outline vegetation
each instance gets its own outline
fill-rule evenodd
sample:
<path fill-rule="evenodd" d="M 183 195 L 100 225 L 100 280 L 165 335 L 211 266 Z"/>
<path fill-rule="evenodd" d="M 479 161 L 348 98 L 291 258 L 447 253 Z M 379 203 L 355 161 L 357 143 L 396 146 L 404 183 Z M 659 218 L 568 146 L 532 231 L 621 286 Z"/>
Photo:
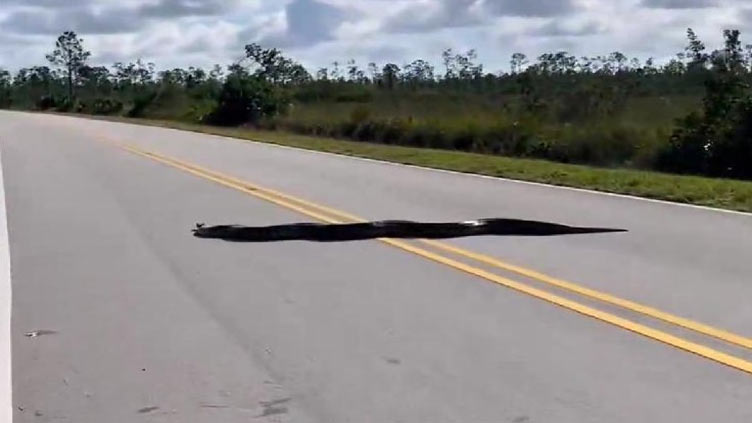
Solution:
<path fill-rule="evenodd" d="M 89 65 L 90 54 L 74 31 L 59 36 L 53 52 L 47 56 L 52 67 L 38 66 L 19 70 L 15 75 L 0 69 L 0 107 L 31 110 L 51 110 L 231 126 L 240 126 L 385 144 L 547 160 L 566 163 L 655 170 L 752 180 L 752 45 L 742 45 L 739 31 L 725 31 L 725 46 L 710 53 L 690 28 L 687 48 L 666 64 L 630 59 L 618 51 L 604 56 L 578 58 L 565 52 L 546 53 L 531 61 L 522 52 L 512 55 L 509 73 L 487 73 L 474 52 L 444 51 L 441 70 L 421 59 L 402 66 L 369 64 L 364 70 L 352 61 L 317 70 L 314 75 L 278 50 L 251 44 L 245 47 L 245 59 L 227 67 L 175 69 L 156 72 L 154 63 L 115 63 L 111 68 Z"/>
<path fill-rule="evenodd" d="M 77 79 L 81 70 L 92 53 L 84 50 L 83 45 L 83 40 L 79 38 L 74 32 L 69 31 L 64 33 L 57 39 L 55 48 L 53 52 L 46 56 L 51 63 L 64 69 L 68 90 L 68 99 L 74 98 L 74 80 Z"/>
<path fill-rule="evenodd" d="M 606 169 L 580 165 L 564 164 L 542 160 L 513 158 L 464 152 L 397 146 L 295 134 L 283 131 L 272 131 L 249 128 L 211 126 L 168 120 L 156 120 L 115 117 L 95 117 L 99 119 L 114 120 L 191 131 L 305 149 L 453 171 L 595 190 L 740 211 L 752 212 L 752 182 L 670 174 L 630 169 Z"/>

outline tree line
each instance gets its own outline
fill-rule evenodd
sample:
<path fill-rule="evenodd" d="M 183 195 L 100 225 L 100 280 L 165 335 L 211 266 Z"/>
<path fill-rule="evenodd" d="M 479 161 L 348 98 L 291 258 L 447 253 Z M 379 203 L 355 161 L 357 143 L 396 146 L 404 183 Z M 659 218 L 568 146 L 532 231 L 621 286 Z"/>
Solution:
<path fill-rule="evenodd" d="M 47 57 L 48 64 L 20 69 L 14 74 L 0 68 L 0 107 L 183 120 L 222 125 L 250 124 L 373 141 L 601 164 L 630 165 L 644 131 L 624 136 L 614 129 L 612 139 L 597 143 L 598 133 L 584 134 L 581 130 L 613 119 L 641 98 L 697 98 L 698 108 L 675 122 L 650 158 L 639 165 L 668 171 L 752 179 L 752 45 L 742 45 L 739 30 L 724 30 L 724 46 L 710 52 L 691 28 L 687 30 L 687 47 L 664 65 L 629 57 L 619 52 L 593 57 L 577 57 L 563 51 L 543 54 L 533 59 L 519 52 L 512 55 L 508 72 L 488 73 L 474 52 L 443 51 L 439 68 L 420 58 L 403 65 L 370 63 L 361 68 L 355 61 L 335 62 L 312 73 L 278 49 L 252 44 L 246 45 L 244 59 L 226 66 L 177 68 L 157 71 L 154 63 L 116 63 L 110 67 L 90 65 L 91 54 L 75 31 L 61 33 Z M 412 116 L 373 117 L 379 104 L 426 97 L 448 103 L 459 101 L 486 105 L 492 117 L 481 123 L 467 117 L 464 127 L 432 129 L 425 118 L 420 122 Z M 305 122 L 297 117 L 295 109 L 330 104 L 351 104 L 350 113 L 338 122 Z"/>

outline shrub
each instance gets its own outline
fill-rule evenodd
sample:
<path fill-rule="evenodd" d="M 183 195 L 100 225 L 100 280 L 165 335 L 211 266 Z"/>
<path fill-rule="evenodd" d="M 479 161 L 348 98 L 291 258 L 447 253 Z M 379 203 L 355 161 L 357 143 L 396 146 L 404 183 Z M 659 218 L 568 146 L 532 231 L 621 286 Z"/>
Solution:
<path fill-rule="evenodd" d="M 209 117 L 209 122 L 220 125 L 237 125 L 249 123 L 258 123 L 262 118 L 274 116 L 284 111 L 288 102 L 275 87 L 265 80 L 240 73 L 236 73 L 229 76 L 223 85 L 216 108 Z"/>
<path fill-rule="evenodd" d="M 706 173 L 709 154 L 709 146 L 714 136 L 710 133 L 711 128 L 704 124 L 703 118 L 698 112 L 694 112 L 677 122 L 677 128 L 671 136 L 669 143 L 659 156 L 658 164 L 661 169 L 677 172 L 694 173 Z"/>
<path fill-rule="evenodd" d="M 358 125 L 368 120 L 371 114 L 370 109 L 366 107 L 361 105 L 356 107 L 351 111 L 350 116 L 350 120 L 353 124 Z"/>
<path fill-rule="evenodd" d="M 519 122 L 504 125 L 498 124 L 483 131 L 481 138 L 474 146 L 474 151 L 484 153 L 489 153 L 510 156 L 519 156 L 523 157 L 531 155 L 533 151 L 532 144 L 536 136 L 529 126 Z"/>
<path fill-rule="evenodd" d="M 370 90 L 365 88 L 355 87 L 351 87 L 344 90 L 338 92 L 334 97 L 334 101 L 342 103 L 367 103 L 372 101 L 373 95 Z"/>
<path fill-rule="evenodd" d="M 56 99 L 52 96 L 47 95 L 41 97 L 36 104 L 36 108 L 43 111 L 58 107 Z"/>
<path fill-rule="evenodd" d="M 681 120 L 677 129 L 671 137 L 668 147 L 662 152 L 659 162 L 660 167 L 669 171 L 748 179 L 752 179 L 752 97 L 737 103 L 723 119 L 711 120 L 694 113 Z"/>
<path fill-rule="evenodd" d="M 645 132 L 634 128 L 621 126 L 590 126 L 586 127 L 572 126 L 567 126 L 564 130 L 560 131 L 551 144 L 548 158 L 563 162 L 585 163 L 601 165 L 622 165 L 628 162 L 634 157 L 641 139 L 646 136 Z"/>
<path fill-rule="evenodd" d="M 694 113 L 679 121 L 679 126 L 671 137 L 668 148 L 664 151 L 660 164 L 664 169 L 677 172 L 700 173 L 715 176 L 752 179 L 752 88 L 745 73 L 739 32 L 728 30 L 723 32 L 727 43 L 722 55 L 712 56 L 713 70 L 708 76 L 702 114 Z"/>
<path fill-rule="evenodd" d="M 208 121 L 210 116 L 217 107 L 217 102 L 213 100 L 208 99 L 206 100 L 194 100 L 194 103 L 189 105 L 189 110 L 182 115 L 181 118 L 186 121 L 200 123 Z"/>
<path fill-rule="evenodd" d="M 83 110 L 84 112 L 96 115 L 110 115 L 119 113 L 123 108 L 123 104 L 119 101 L 114 99 L 106 98 L 98 98 L 93 100 L 90 104 L 84 106 Z"/>
<path fill-rule="evenodd" d="M 151 104 L 157 96 L 157 92 L 149 91 L 151 92 L 142 93 L 135 96 L 133 105 L 127 114 L 130 117 L 146 117 L 146 110 Z"/>

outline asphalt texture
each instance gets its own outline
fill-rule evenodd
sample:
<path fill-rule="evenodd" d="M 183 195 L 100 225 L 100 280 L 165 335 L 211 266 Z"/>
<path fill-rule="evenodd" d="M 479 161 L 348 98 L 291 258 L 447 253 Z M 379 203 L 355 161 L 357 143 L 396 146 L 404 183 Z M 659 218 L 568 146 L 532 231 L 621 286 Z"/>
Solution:
<path fill-rule="evenodd" d="M 308 216 L 122 149 L 113 141 L 185 161 L 371 220 L 449 222 L 485 218 L 527 219 L 581 227 L 623 228 L 629 232 L 532 238 L 483 236 L 446 242 L 748 337 L 752 336 L 752 216 L 379 163 L 173 130 L 56 116 L 1 112 L 0 131 L 12 273 L 12 354 L 14 419 L 19 422 L 389 422 L 752 422 L 752 374 L 736 369 L 375 241 L 321 243 L 300 241 L 243 244 L 195 238 L 191 232 L 196 223 L 262 226 L 313 222 Z M 751 351 L 586 299 L 576 300 L 751 361 Z M 539 281 L 523 281 L 547 290 Z"/>

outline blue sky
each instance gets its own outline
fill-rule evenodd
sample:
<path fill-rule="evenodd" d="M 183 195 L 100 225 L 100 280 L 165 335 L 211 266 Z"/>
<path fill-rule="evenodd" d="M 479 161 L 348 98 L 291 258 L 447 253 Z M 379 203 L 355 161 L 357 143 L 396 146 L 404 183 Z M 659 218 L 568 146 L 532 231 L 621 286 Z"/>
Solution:
<path fill-rule="evenodd" d="M 533 57 L 545 52 L 565 50 L 578 56 L 605 54 L 617 50 L 631 56 L 664 60 L 681 50 L 685 44 L 684 32 L 691 26 L 710 47 L 720 43 L 722 28 L 737 28 L 752 33 L 752 0 L 0 0 L 0 67 L 15 69 L 44 62 L 44 54 L 51 49 L 56 35 L 67 29 L 78 31 L 93 54 L 92 61 L 101 64 L 140 59 L 156 62 L 159 68 L 196 65 L 207 67 L 215 63 L 226 64 L 241 57 L 244 45 L 253 41 L 272 47 L 279 47 L 311 69 L 353 59 L 364 66 L 369 62 L 402 64 L 413 59 L 421 58 L 437 63 L 443 50 L 449 48 L 461 51 L 474 48 L 489 72 L 506 69 L 512 53 L 519 51 Z M 752 44 L 752 34 L 745 38 Z"/>

